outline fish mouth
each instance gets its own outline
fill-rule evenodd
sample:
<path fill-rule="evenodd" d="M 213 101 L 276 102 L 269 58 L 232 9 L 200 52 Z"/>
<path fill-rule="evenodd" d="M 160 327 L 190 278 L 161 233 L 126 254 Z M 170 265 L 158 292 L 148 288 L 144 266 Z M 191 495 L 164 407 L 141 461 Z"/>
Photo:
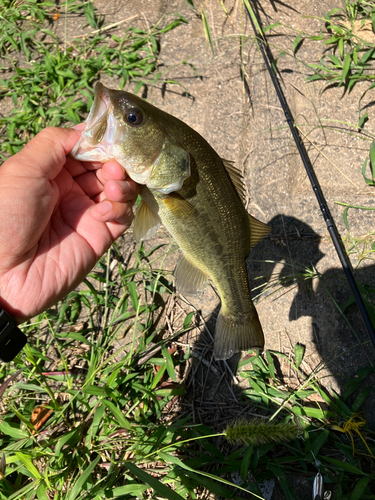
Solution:
<path fill-rule="evenodd" d="M 100 142 L 103 147 L 110 146 L 118 142 L 118 140 L 116 132 L 118 128 L 114 113 L 114 108 L 111 100 L 110 91 L 99 82 L 97 82 L 94 89 L 94 100 L 88 116 L 86 120 L 87 125 L 84 133 L 86 138 L 87 144 L 93 146 L 97 146 Z"/>
<path fill-rule="evenodd" d="M 82 134 L 81 138 L 70 154 L 77 159 L 83 161 L 106 161 L 114 158 L 114 147 L 123 140 L 123 131 L 115 112 L 111 97 L 111 91 L 98 81 L 94 89 L 94 99 L 88 116 L 86 120 L 86 127 Z"/>
<path fill-rule="evenodd" d="M 99 82 L 96 82 L 94 89 L 94 99 L 88 116 L 86 120 L 87 125 L 87 129 L 93 130 L 98 123 L 102 121 L 106 117 L 110 102 L 109 97 L 105 91 L 105 87 Z"/>

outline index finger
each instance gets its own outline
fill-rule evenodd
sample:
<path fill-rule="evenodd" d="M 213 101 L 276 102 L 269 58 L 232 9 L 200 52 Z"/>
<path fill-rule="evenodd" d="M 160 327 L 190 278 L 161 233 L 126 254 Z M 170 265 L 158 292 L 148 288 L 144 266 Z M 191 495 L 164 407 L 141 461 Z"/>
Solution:
<path fill-rule="evenodd" d="M 111 179 L 120 181 L 125 180 L 128 176 L 124 168 L 120 164 L 113 160 L 104 163 L 94 162 L 84 162 L 75 159 L 71 157 L 67 157 L 65 167 L 72 177 L 74 178 L 91 171 L 97 171 L 97 175 L 101 182 L 104 182 Z"/>

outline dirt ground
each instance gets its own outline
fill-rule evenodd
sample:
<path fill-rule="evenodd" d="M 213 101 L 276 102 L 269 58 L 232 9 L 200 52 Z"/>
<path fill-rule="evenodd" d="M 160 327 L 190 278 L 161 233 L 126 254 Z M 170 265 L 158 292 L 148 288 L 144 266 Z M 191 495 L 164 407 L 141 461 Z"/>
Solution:
<path fill-rule="evenodd" d="M 354 376 L 359 368 L 375 362 L 375 352 L 356 305 L 350 306 L 346 312 L 351 328 L 335 304 L 342 308 L 351 294 L 316 200 L 286 124 L 284 115 L 259 52 L 252 38 L 253 32 L 239 2 L 225 2 L 232 19 L 226 17 L 218 1 L 205 1 L 205 8 L 212 31 L 214 56 L 205 40 L 202 21 L 185 0 L 135 1 L 96 2 L 96 6 L 111 19 L 121 19 L 138 12 L 151 23 L 165 13 L 180 13 L 190 22 L 166 34 L 161 41 L 161 61 L 170 69 L 168 77 L 182 84 L 148 89 L 147 98 L 156 105 L 183 120 L 205 137 L 223 158 L 234 160 L 243 171 L 248 192 L 247 202 L 250 213 L 271 226 L 271 234 L 253 249 L 248 261 L 249 275 L 254 288 L 273 280 L 282 282 L 255 300 L 266 339 L 266 348 L 291 354 L 297 342 L 307 347 L 302 367 L 307 374 L 322 365 L 321 380 L 328 390 L 341 393 L 347 379 Z M 368 154 L 370 143 L 348 134 L 338 133 L 331 125 L 339 122 L 358 123 L 358 101 L 366 86 L 358 84 L 349 95 L 342 89 L 319 82 L 307 83 L 305 62 L 318 62 L 325 48 L 321 42 L 305 40 L 297 53 L 299 60 L 286 56 L 279 60 L 278 65 L 282 86 L 293 115 L 307 137 L 305 144 L 330 209 L 342 236 L 346 236 L 342 207 L 334 202 L 339 201 L 362 206 L 374 206 L 374 190 L 366 185 L 361 174 L 361 167 Z M 213 290 L 209 289 L 198 299 L 191 301 L 206 320 L 196 339 L 191 337 L 185 341 L 196 345 L 196 356 L 188 382 L 189 396 L 183 404 L 197 421 L 208 422 L 219 430 L 226 421 L 241 413 L 251 414 L 251 409 L 241 406 L 241 388 L 232 381 L 238 359 L 232 359 L 228 364 L 212 361 L 211 336 L 220 304 Z M 344 6 L 339 0 L 297 1 L 284 2 L 261 2 L 259 13 L 264 25 L 282 23 L 268 33 L 273 54 L 276 58 L 283 48 L 289 55 L 294 38 L 283 24 L 314 34 L 325 28 L 321 18 L 331 9 Z M 349 223 L 353 235 L 360 237 L 373 232 L 374 214 L 370 211 L 350 210 Z M 355 272 L 357 280 L 375 285 L 375 266 L 366 259 Z M 294 490 L 300 499 L 311 499 L 311 484 L 292 477 Z M 371 426 L 375 425 L 375 402 L 373 391 L 365 404 L 366 418 Z M 375 114 L 370 92 L 363 101 L 369 116 L 367 130 L 373 131 Z M 312 281 L 304 278 L 305 269 L 316 270 L 321 277 Z M 247 34 L 240 48 L 238 32 Z M 241 75 L 241 68 L 246 76 L 247 93 Z M 203 1 L 195 0 L 198 13 Z M 188 66 L 181 61 L 192 63 L 197 71 Z M 173 259 L 165 264 L 172 270 Z M 281 498 L 276 490 L 271 498 Z M 374 384 L 374 377 L 367 384 Z"/>
<path fill-rule="evenodd" d="M 204 136 L 223 158 L 234 160 L 243 170 L 248 191 L 248 209 L 253 215 L 271 226 L 271 234 L 253 249 L 248 261 L 249 274 L 254 287 L 281 278 L 282 284 L 255 300 L 266 339 L 266 348 L 291 353 L 297 341 L 307 347 L 303 366 L 307 373 L 321 364 L 326 368 L 320 373 L 326 386 L 340 393 L 347 379 L 354 376 L 358 368 L 375 362 L 375 352 L 356 306 L 352 305 L 347 311 L 352 330 L 334 304 L 334 299 L 341 308 L 351 294 L 320 211 L 259 52 L 252 38 L 252 29 L 238 2 L 225 2 L 232 21 L 227 19 L 218 1 L 207 1 L 205 7 L 211 27 L 215 52 L 214 57 L 204 38 L 202 22 L 185 0 L 155 1 L 151 4 L 145 0 L 140 2 L 112 2 L 102 8 L 110 17 L 119 19 L 138 11 L 152 21 L 165 12 L 179 12 L 190 22 L 165 35 L 161 42 L 161 58 L 167 67 L 175 67 L 167 76 L 181 83 L 189 96 L 177 85 L 168 85 L 165 93 L 158 87 L 148 90 L 147 99 L 183 120 Z M 306 83 L 306 66 L 287 55 L 278 62 L 283 89 L 292 112 L 307 137 L 305 144 L 329 207 L 342 235 L 347 236 L 343 221 L 343 207 L 334 203 L 338 201 L 364 206 L 373 206 L 374 194 L 372 188 L 366 186 L 361 174 L 361 167 L 368 153 L 370 143 L 336 131 L 329 126 L 334 120 L 358 124 L 358 100 L 366 87 L 359 85 L 348 95 L 341 89 L 320 83 Z M 324 27 L 320 18 L 330 10 L 342 6 L 341 1 L 328 1 L 275 3 L 263 2 L 259 13 L 265 26 L 278 22 L 315 35 Z M 350 210 L 348 219 L 353 235 L 359 237 L 372 232 L 374 215 L 369 211 Z M 275 58 L 283 48 L 290 53 L 294 37 L 281 25 L 269 32 L 269 38 Z M 304 40 L 297 57 L 304 62 L 318 62 L 324 49 L 321 42 Z M 193 302 L 205 317 L 218 313 L 218 301 L 213 291 L 206 291 L 202 297 Z M 355 273 L 357 280 L 374 285 L 375 272 L 370 260 L 364 260 Z M 248 35 L 242 48 L 242 59 L 250 96 L 246 93 L 241 76 L 241 51 L 238 37 L 232 36 L 240 31 Z M 374 109 L 370 92 L 363 101 L 369 115 L 368 130 L 373 130 Z M 366 416 L 371 425 L 375 424 L 374 398 L 369 396 Z M 306 268 L 317 270 L 321 278 L 310 281 L 301 276 Z M 180 65 L 180 61 L 188 61 L 194 65 L 199 76 L 187 65 Z M 202 2 L 195 1 L 198 12 Z M 207 323 L 212 330 L 215 321 Z"/>
<path fill-rule="evenodd" d="M 260 286 L 275 278 L 283 282 L 255 300 L 266 339 L 266 348 L 291 354 L 297 342 L 307 347 L 302 367 L 307 374 L 322 364 L 322 383 L 331 391 L 341 392 L 347 379 L 354 376 L 359 368 L 375 362 L 375 352 L 356 306 L 351 306 L 346 310 L 351 329 L 333 301 L 342 307 L 351 294 L 313 193 L 262 59 L 252 37 L 252 29 L 238 1 L 224 2 L 232 20 L 227 19 L 218 0 L 206 0 L 205 7 L 212 31 L 215 55 L 205 40 L 202 21 L 185 0 L 97 0 L 94 5 L 105 17 L 105 22 L 115 22 L 139 14 L 139 23 L 153 23 L 166 13 L 181 13 L 189 22 L 164 35 L 161 41 L 161 60 L 169 70 L 168 77 L 182 84 L 150 88 L 146 97 L 157 106 L 183 120 L 206 138 L 222 157 L 234 161 L 243 171 L 248 193 L 247 203 L 249 212 L 272 227 L 271 234 L 253 249 L 248 260 L 249 277 L 257 297 Z M 333 120 L 358 123 L 358 101 L 366 86 L 357 85 L 350 94 L 344 94 L 343 88 L 328 87 L 321 82 L 306 83 L 306 66 L 287 55 L 278 62 L 283 89 L 296 121 L 303 126 L 306 147 L 335 221 L 342 235 L 347 235 L 342 219 L 343 207 L 334 203 L 339 201 L 362 206 L 374 206 L 374 191 L 364 183 L 360 168 L 368 154 L 370 143 L 347 134 L 340 134 L 331 127 Z M 198 335 L 183 340 L 198 346 L 187 384 L 190 391 L 184 407 L 197 420 L 222 430 L 223 423 L 240 414 L 251 414 L 252 409 L 241 405 L 241 388 L 234 381 L 237 358 L 226 364 L 212 360 L 212 338 L 219 302 L 214 291 L 209 287 L 200 298 L 192 301 L 206 321 L 206 327 L 201 326 Z M 290 1 L 284 2 L 261 2 L 260 16 L 265 26 L 279 22 L 315 35 L 324 25 L 319 19 L 331 9 L 343 6 L 340 0 Z M 373 231 L 374 215 L 369 211 L 350 210 L 349 223 L 354 236 L 363 236 Z M 268 33 L 274 57 L 283 49 L 290 53 L 294 37 L 282 24 Z M 322 43 L 304 40 L 297 57 L 302 61 L 318 62 L 324 49 Z M 375 286 L 375 265 L 366 259 L 355 272 L 356 279 Z M 300 500 L 311 499 L 311 484 L 295 480 L 293 486 Z M 373 390 L 365 406 L 368 423 L 375 427 L 375 400 Z M 369 115 L 368 130 L 374 131 L 375 109 L 369 93 L 364 100 Z M 305 269 L 317 269 L 320 279 L 304 280 Z M 241 76 L 241 68 L 246 76 L 248 95 Z M 239 32 L 246 34 L 241 48 L 238 36 Z M 193 0 L 199 13 L 203 0 Z M 80 27 L 68 25 L 68 30 L 75 34 Z M 173 258 L 165 265 L 172 270 L 174 263 Z M 275 489 L 272 499 L 282 498 Z M 129 234 L 123 240 L 129 246 Z M 186 63 L 194 65 L 196 72 Z M 368 383 L 374 385 L 374 377 Z"/>

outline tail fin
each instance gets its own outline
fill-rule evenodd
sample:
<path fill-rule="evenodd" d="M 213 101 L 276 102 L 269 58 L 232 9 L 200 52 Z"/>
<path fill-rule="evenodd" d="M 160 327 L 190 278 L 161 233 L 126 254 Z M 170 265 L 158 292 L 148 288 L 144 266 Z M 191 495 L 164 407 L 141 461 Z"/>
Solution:
<path fill-rule="evenodd" d="M 214 356 L 215 360 L 225 360 L 231 357 L 237 352 L 254 348 L 264 349 L 264 337 L 261 325 L 259 321 L 258 315 L 254 307 L 251 317 L 236 319 L 238 318 L 224 316 L 220 310 L 216 325 L 214 349 Z"/>

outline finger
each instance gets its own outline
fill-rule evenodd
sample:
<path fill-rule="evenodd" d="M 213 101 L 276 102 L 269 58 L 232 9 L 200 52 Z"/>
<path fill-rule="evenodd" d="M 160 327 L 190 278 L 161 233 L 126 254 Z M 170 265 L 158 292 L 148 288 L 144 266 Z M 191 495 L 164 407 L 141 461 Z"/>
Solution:
<path fill-rule="evenodd" d="M 86 172 L 79 176 L 75 177 L 75 182 L 79 185 L 86 195 L 93 199 L 103 192 L 104 188 L 103 184 L 99 180 L 95 172 Z"/>
<path fill-rule="evenodd" d="M 105 194 L 104 191 L 100 193 L 97 196 L 92 198 L 92 202 L 93 201 L 97 204 L 102 202 L 108 199 Z M 129 204 L 132 206 L 136 203 L 137 199 L 137 197 L 134 198 L 126 201 L 122 203 L 126 203 Z M 108 201 L 112 201 L 114 200 L 110 200 Z M 120 203 L 122 202 L 118 202 L 116 203 Z"/>
<path fill-rule="evenodd" d="M 101 170 L 105 166 L 106 170 L 108 167 L 108 175 L 106 175 L 106 179 L 113 178 L 111 177 L 121 180 L 125 178 L 127 174 L 124 168 L 115 160 L 112 160 L 104 163 L 96 161 L 86 162 L 84 161 L 80 163 L 84 166 L 86 170 Z"/>
<path fill-rule="evenodd" d="M 73 129 L 52 127 L 47 127 L 38 134 L 18 153 L 5 162 L 6 168 L 11 168 L 14 175 L 27 176 L 31 176 L 34 178 L 46 178 L 50 180 L 54 179 L 66 162 L 66 156 L 73 148 L 78 141 L 81 135 L 81 131 Z"/>
<path fill-rule="evenodd" d="M 129 178 L 125 170 L 122 166 L 115 162 L 103 164 L 101 168 L 97 170 L 97 175 L 99 179 L 103 184 L 109 180 L 117 180 L 121 181 Z"/>
<path fill-rule="evenodd" d="M 65 168 L 70 174 L 73 178 L 74 178 L 85 173 L 90 170 L 94 170 L 93 169 L 87 168 L 87 164 L 85 163 L 68 156 L 66 159 Z"/>
<path fill-rule="evenodd" d="M 82 162 L 71 157 L 67 157 L 65 167 L 72 176 L 74 178 L 86 172 L 95 170 L 100 181 L 104 184 L 104 182 L 110 179 L 121 180 L 127 179 L 127 174 L 125 170 L 121 165 L 116 162 L 112 161 L 107 163 L 93 162 Z"/>
<path fill-rule="evenodd" d="M 133 212 L 131 203 L 121 203 L 110 201 L 106 199 L 91 208 L 91 214 L 94 219 L 103 222 L 117 222 L 124 225 L 130 226 L 133 219 Z"/>
<path fill-rule="evenodd" d="M 113 162 L 108 162 L 104 164 L 101 172 L 104 180 L 111 180 L 111 179 L 120 181 L 125 180 L 128 176 L 125 170 L 119 163 L 112 161 Z"/>
<path fill-rule="evenodd" d="M 107 198 L 112 201 L 120 202 L 124 202 L 136 199 L 139 191 L 139 188 L 137 184 L 130 180 L 121 181 L 109 180 L 104 185 L 104 192 Z"/>

